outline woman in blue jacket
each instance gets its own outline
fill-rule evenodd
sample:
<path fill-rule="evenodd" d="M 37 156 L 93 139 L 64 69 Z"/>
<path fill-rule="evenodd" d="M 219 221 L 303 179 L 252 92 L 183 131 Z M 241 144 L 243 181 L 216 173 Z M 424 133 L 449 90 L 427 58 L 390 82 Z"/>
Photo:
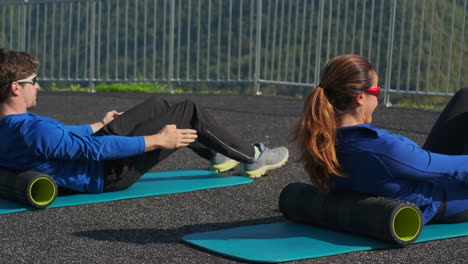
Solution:
<path fill-rule="evenodd" d="M 379 86 L 379 79 L 375 69 L 364 57 L 356 55 L 343 55 L 334 58 L 326 65 L 321 74 L 320 84 L 311 91 L 305 99 L 303 112 L 300 120 L 294 131 L 294 138 L 299 147 L 305 169 L 314 185 L 323 191 L 342 190 L 349 190 L 369 195 L 383 196 L 412 202 L 419 206 L 423 214 L 424 222 L 468 222 L 468 148 L 466 118 L 468 111 L 468 89 L 463 89 L 457 92 L 443 111 L 422 148 L 409 139 L 378 128 L 371 125 L 373 113 L 378 104 Z"/>

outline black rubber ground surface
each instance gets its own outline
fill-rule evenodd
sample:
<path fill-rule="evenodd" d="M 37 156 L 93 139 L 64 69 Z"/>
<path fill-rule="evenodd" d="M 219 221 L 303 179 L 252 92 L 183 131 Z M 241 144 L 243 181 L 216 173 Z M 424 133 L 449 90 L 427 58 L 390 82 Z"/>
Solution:
<path fill-rule="evenodd" d="M 300 163 L 295 162 L 299 156 L 297 150 L 289 140 L 289 131 L 297 120 L 302 107 L 302 100 L 293 98 L 217 95 L 165 95 L 171 103 L 187 99 L 191 99 L 207 108 L 219 122 L 241 137 L 251 142 L 262 140 L 266 134 L 272 138 L 271 146 L 286 145 L 290 151 L 290 161 L 283 167 L 249 184 L 237 186 L 184 193 L 77 206 L 0 215 L 0 263 L 243 263 L 236 260 L 213 254 L 185 244 L 179 240 L 184 235 L 194 233 L 242 226 L 285 221 L 278 211 L 278 196 L 283 187 L 292 182 L 308 182 Z M 55 118 L 67 124 L 80 124 L 98 121 L 104 113 L 112 109 L 124 111 L 147 98 L 148 94 L 105 93 L 97 94 L 39 92 L 38 106 L 33 112 Z M 468 256 L 468 238 L 455 238 L 417 244 L 401 249 L 396 249 L 365 251 L 299 261 L 290 263 L 465 263 Z M 397 108 L 379 108 L 374 117 L 374 125 L 407 137 L 422 145 L 439 112 Z M 152 170 L 165 170 L 179 168 L 206 168 L 208 163 L 187 149 L 181 149 L 157 166 Z"/>

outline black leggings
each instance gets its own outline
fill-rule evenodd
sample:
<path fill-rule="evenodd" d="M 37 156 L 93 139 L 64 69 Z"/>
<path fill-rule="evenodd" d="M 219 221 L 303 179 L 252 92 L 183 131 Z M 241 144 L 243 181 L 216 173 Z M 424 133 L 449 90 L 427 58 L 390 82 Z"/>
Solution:
<path fill-rule="evenodd" d="M 468 88 L 463 88 L 454 95 L 442 112 L 436 122 L 429 134 L 422 148 L 431 152 L 449 155 L 468 155 Z M 451 188 L 452 192 L 456 189 L 456 193 L 450 193 L 449 196 L 458 198 L 443 201 L 436 215 L 431 221 L 433 223 L 445 223 L 468 222 L 468 183 L 453 182 Z"/>
<path fill-rule="evenodd" d="M 174 124 L 179 128 L 186 129 L 196 129 L 198 137 L 196 141 L 188 146 L 192 150 L 202 157 L 209 160 L 218 152 L 240 162 L 251 163 L 255 153 L 252 145 L 241 140 L 236 137 L 224 128 L 217 124 L 215 120 L 200 106 L 189 100 L 170 106 L 168 102 L 163 98 L 159 96 L 153 96 L 153 97 L 134 107 L 115 119 L 100 130 L 95 133 L 95 136 L 115 135 L 128 136 L 143 136 L 158 133 L 165 125 Z M 104 191 L 115 191 L 125 189 L 134 184 L 142 175 L 148 171 L 155 165 L 176 151 L 176 149 L 157 149 L 137 156 L 116 160 L 112 160 L 104 161 L 105 172 L 104 185 Z"/>

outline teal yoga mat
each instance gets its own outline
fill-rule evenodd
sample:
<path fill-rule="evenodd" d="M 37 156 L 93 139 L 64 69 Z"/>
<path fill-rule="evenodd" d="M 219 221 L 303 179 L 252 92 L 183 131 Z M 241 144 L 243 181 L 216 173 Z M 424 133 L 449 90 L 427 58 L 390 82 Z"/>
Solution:
<path fill-rule="evenodd" d="M 366 250 L 392 248 L 397 246 L 364 237 L 317 227 L 290 222 L 249 226 L 187 235 L 181 239 L 185 242 L 219 254 L 253 262 L 268 263 L 273 263 L 313 258 Z M 468 222 L 458 224 L 425 225 L 416 243 L 440 239 L 464 236 L 468 236 Z"/>
<path fill-rule="evenodd" d="M 188 192 L 198 190 L 223 187 L 238 185 L 252 182 L 252 179 L 245 177 L 228 175 L 205 170 L 186 169 L 179 170 L 156 172 L 146 173 L 141 179 L 128 189 L 120 191 L 95 194 L 76 194 L 64 196 L 59 196 L 48 208 L 70 206 L 84 204 L 97 203 L 118 200 L 159 195 L 175 193 Z M 13 201 L 4 199 L 0 199 L 0 214 L 10 213 L 31 210 L 35 209 Z"/>

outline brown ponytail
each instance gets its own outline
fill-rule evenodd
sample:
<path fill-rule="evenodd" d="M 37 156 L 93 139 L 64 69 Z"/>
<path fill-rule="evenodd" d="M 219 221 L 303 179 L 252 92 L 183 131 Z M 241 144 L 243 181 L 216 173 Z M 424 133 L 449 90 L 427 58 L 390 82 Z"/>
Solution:
<path fill-rule="evenodd" d="M 334 58 L 327 64 L 322 72 L 320 85 L 312 89 L 305 98 L 303 112 L 300 120 L 293 132 L 293 140 L 297 143 L 300 153 L 300 160 L 304 163 L 304 168 L 308 175 L 313 185 L 323 191 L 330 191 L 334 176 L 338 176 L 345 177 L 339 162 L 336 151 L 336 132 L 338 120 L 342 114 L 351 111 L 355 109 L 354 98 L 363 90 L 369 88 L 372 83 L 374 68 L 365 58 L 358 55 L 343 55 Z"/>
<path fill-rule="evenodd" d="M 312 184 L 322 190 L 328 190 L 331 184 L 332 174 L 342 176 L 337 158 L 335 149 L 336 119 L 335 113 L 332 105 L 326 97 L 322 87 L 318 86 L 310 92 L 305 99 L 304 109 L 299 123 L 294 132 L 294 139 L 299 147 L 300 153 L 300 157 L 303 162 L 306 171 L 309 175 Z M 319 175 L 323 177 L 316 177 Z"/>

